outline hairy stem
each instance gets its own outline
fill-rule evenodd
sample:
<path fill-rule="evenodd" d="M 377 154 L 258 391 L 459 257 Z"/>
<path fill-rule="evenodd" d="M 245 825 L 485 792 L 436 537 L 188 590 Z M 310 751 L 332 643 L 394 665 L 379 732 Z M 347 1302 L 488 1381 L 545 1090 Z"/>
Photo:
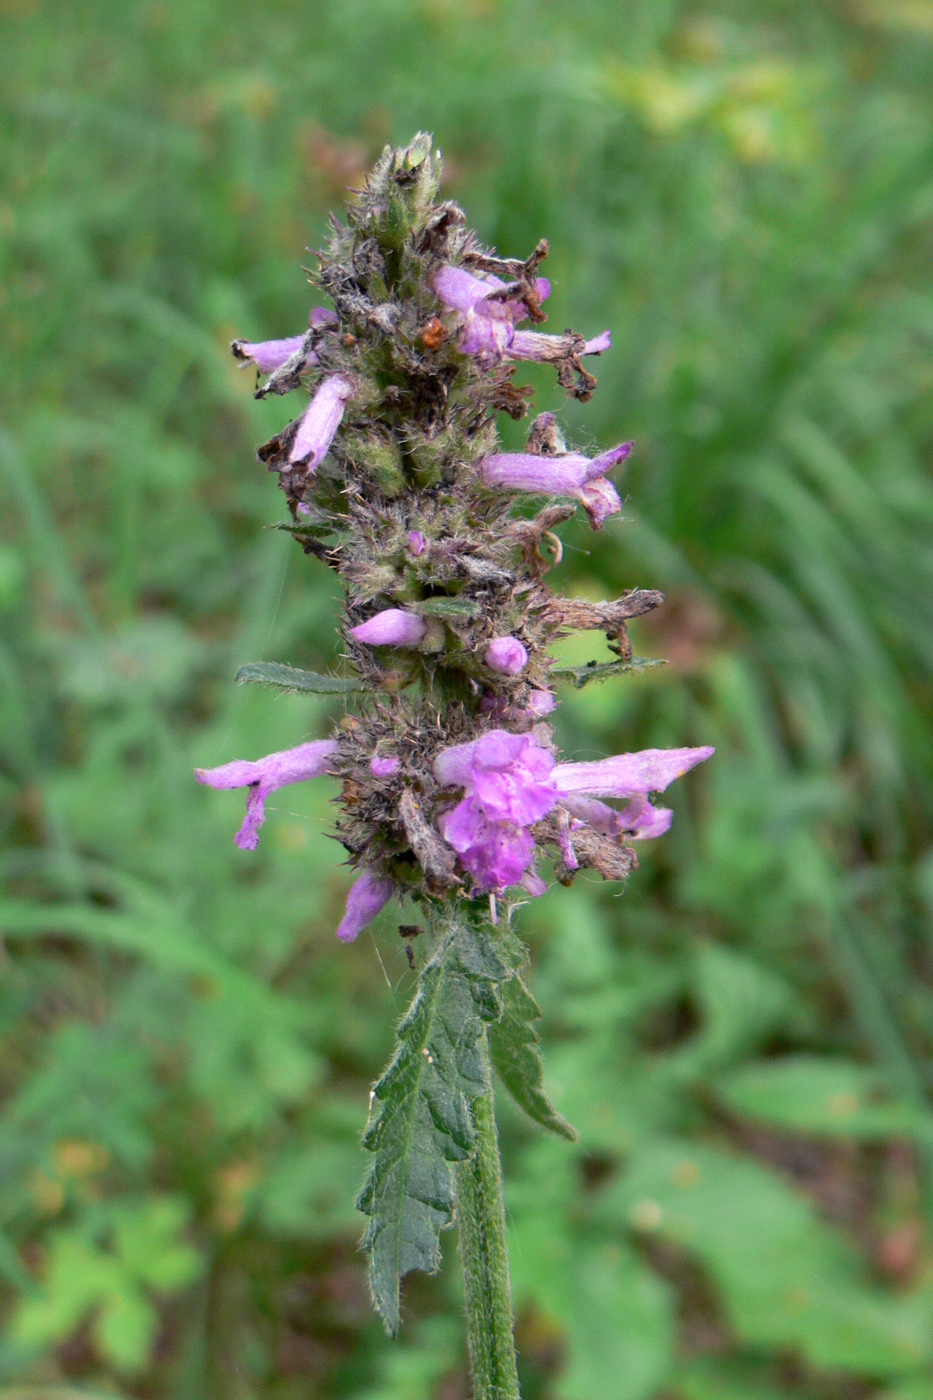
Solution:
<path fill-rule="evenodd" d="M 488 1047 L 484 1034 L 482 1046 L 486 1069 L 487 1089 L 472 1105 L 477 1142 L 475 1156 L 459 1165 L 457 1207 L 474 1400 L 519 1400 L 501 1170 Z"/>

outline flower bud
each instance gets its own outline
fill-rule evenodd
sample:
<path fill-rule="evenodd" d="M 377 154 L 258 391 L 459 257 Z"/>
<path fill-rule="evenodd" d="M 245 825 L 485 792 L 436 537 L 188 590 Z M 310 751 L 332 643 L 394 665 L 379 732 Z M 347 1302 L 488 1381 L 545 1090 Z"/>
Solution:
<path fill-rule="evenodd" d="M 416 647 L 423 641 L 427 630 L 427 621 L 416 614 L 400 609 L 385 609 L 366 621 L 350 629 L 350 634 L 355 640 L 371 645 L 386 645 Z"/>
<path fill-rule="evenodd" d="M 345 915 L 336 929 L 336 937 L 344 942 L 352 942 L 381 910 L 389 900 L 394 892 L 393 881 L 376 876 L 367 870 L 363 872 L 350 889 L 347 900 Z"/>
<path fill-rule="evenodd" d="M 528 660 L 528 652 L 522 643 L 514 636 L 501 636 L 493 639 L 487 648 L 484 659 L 486 664 L 491 669 L 505 675 L 517 675 L 524 667 Z"/>
<path fill-rule="evenodd" d="M 300 421 L 289 452 L 289 462 L 304 465 L 309 474 L 314 472 L 327 452 L 343 417 L 347 400 L 353 396 L 354 387 L 345 376 L 333 375 L 322 381 Z"/>

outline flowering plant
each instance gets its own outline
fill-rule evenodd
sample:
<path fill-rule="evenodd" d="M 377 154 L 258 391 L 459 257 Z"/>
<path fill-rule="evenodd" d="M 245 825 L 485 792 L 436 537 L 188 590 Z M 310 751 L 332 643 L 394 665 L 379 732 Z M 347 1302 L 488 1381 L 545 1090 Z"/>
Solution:
<path fill-rule="evenodd" d="M 626 442 L 592 459 L 568 449 L 550 412 L 533 419 L 524 453 L 498 451 L 496 413 L 525 416 L 529 392 L 512 383 L 516 360 L 549 361 L 567 393 L 586 402 L 596 383 L 582 359 L 608 350 L 611 336 L 549 335 L 521 326 L 541 324 L 549 285 L 538 273 L 544 241 L 522 262 L 483 250 L 455 203 L 436 203 L 441 162 L 423 133 L 401 151 L 387 148 L 344 225 L 338 223 L 313 279 L 335 309 L 314 308 L 305 333 L 262 343 L 234 342 L 233 352 L 262 375 L 258 396 L 311 387 L 308 407 L 258 452 L 286 495 L 290 530 L 304 550 L 336 570 L 345 588 L 346 675 L 325 676 L 276 665 L 245 666 L 239 675 L 296 689 L 354 693 L 360 705 L 332 734 L 262 758 L 196 772 L 200 781 L 216 788 L 246 787 L 246 817 L 234 840 L 251 851 L 258 843 L 266 796 L 284 784 L 329 774 L 341 784 L 339 836 L 357 873 L 336 936 L 351 941 L 393 897 L 418 907 L 428 928 L 416 995 L 399 1028 L 395 1055 L 373 1090 L 377 1110 L 363 1138 L 373 1160 L 358 1206 L 370 1218 L 365 1238 L 374 1303 L 392 1333 L 400 1323 L 400 1279 L 412 1269 L 437 1270 L 443 1227 L 459 1222 L 471 1359 L 477 1397 L 517 1396 L 500 1172 L 492 1096 L 492 1069 L 537 1124 L 569 1139 L 575 1133 L 547 1098 L 534 1020 L 539 1012 L 521 977 L 526 955 L 507 918 L 514 901 L 545 892 L 544 860 L 565 885 L 586 867 L 611 880 L 624 880 L 636 863 L 632 842 L 664 833 L 672 815 L 650 799 L 713 751 L 709 748 L 650 750 L 577 763 L 560 761 L 547 720 L 561 679 L 578 685 L 635 667 L 625 622 L 663 601 L 655 591 L 635 590 L 612 602 L 591 605 L 550 591 L 545 540 L 560 549 L 552 530 L 582 503 L 594 530 L 622 506 L 609 474 L 632 450 Z M 580 629 L 603 630 L 618 659 L 575 670 L 557 667 L 548 651 L 554 640 Z M 532 516 L 514 511 L 536 497 L 547 499 Z"/>

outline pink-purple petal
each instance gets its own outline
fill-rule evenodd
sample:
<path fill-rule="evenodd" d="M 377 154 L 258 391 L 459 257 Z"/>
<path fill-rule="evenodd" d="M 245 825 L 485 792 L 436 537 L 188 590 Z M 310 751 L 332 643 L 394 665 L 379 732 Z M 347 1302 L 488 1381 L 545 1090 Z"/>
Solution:
<path fill-rule="evenodd" d="M 622 508 L 621 498 L 612 483 L 604 477 L 596 477 L 585 484 L 579 492 L 572 493 L 583 504 L 593 529 L 597 530 L 610 515 L 620 512 Z"/>
<path fill-rule="evenodd" d="M 368 870 L 363 872 L 350 889 L 344 916 L 336 930 L 336 937 L 344 942 L 352 942 L 381 910 L 393 895 L 395 886 L 391 880 L 377 876 Z"/>
<path fill-rule="evenodd" d="M 394 776 L 400 769 L 400 759 L 394 755 L 384 755 L 374 754 L 369 763 L 370 772 L 377 777 L 384 778 Z"/>
<path fill-rule="evenodd" d="M 628 754 L 621 754 L 593 762 L 557 763 L 551 776 L 560 794 L 585 794 L 589 796 L 627 798 L 665 790 L 671 782 L 714 754 L 712 746 L 697 748 L 651 749 Z"/>
<path fill-rule="evenodd" d="M 587 341 L 585 344 L 583 353 L 588 354 L 599 354 L 611 348 L 611 330 L 607 329 L 599 335 Z"/>
<path fill-rule="evenodd" d="M 309 472 L 313 472 L 324 458 L 343 418 L 347 402 L 354 392 L 354 386 L 345 376 L 334 374 L 323 380 L 316 391 L 301 419 L 290 449 L 289 458 L 291 463 L 304 465 Z"/>
<path fill-rule="evenodd" d="M 231 345 L 234 356 L 245 365 L 250 362 L 263 374 L 271 373 L 285 363 L 294 354 L 301 349 L 305 339 L 304 334 L 292 337 L 255 343 L 235 339 Z M 308 363 L 316 363 L 316 356 L 312 354 L 308 359 Z"/>
<path fill-rule="evenodd" d="M 401 609 L 384 609 L 363 623 L 349 629 L 349 634 L 357 641 L 372 645 L 417 646 L 424 638 L 427 628 L 425 620 L 417 614 Z"/>
<path fill-rule="evenodd" d="M 528 651 L 519 640 L 511 635 L 493 638 L 487 648 L 484 659 L 487 666 L 498 673 L 506 675 L 518 675 L 528 662 Z"/>
<path fill-rule="evenodd" d="M 318 740 L 273 753 L 257 761 L 236 760 L 212 769 L 195 769 L 195 776 L 199 782 L 218 789 L 229 789 L 248 786 L 245 820 L 234 839 L 239 848 L 251 850 L 256 848 L 259 838 L 259 829 L 265 818 L 264 804 L 267 796 L 284 785 L 322 775 L 329 770 L 331 758 L 339 747 L 336 740 Z"/>

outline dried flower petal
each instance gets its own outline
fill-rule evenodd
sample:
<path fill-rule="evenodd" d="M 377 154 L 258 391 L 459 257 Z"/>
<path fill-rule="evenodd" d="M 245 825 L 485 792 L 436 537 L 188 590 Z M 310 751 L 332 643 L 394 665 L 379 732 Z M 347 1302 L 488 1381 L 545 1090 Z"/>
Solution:
<path fill-rule="evenodd" d="M 548 495 L 566 495 L 576 498 L 584 504 L 594 528 L 598 528 L 606 516 L 621 509 L 621 502 L 613 486 L 605 478 L 605 473 L 630 454 L 633 444 L 628 441 L 593 459 L 574 452 L 555 456 L 527 453 L 502 453 L 489 455 L 481 463 L 481 476 L 485 486 Z"/>

